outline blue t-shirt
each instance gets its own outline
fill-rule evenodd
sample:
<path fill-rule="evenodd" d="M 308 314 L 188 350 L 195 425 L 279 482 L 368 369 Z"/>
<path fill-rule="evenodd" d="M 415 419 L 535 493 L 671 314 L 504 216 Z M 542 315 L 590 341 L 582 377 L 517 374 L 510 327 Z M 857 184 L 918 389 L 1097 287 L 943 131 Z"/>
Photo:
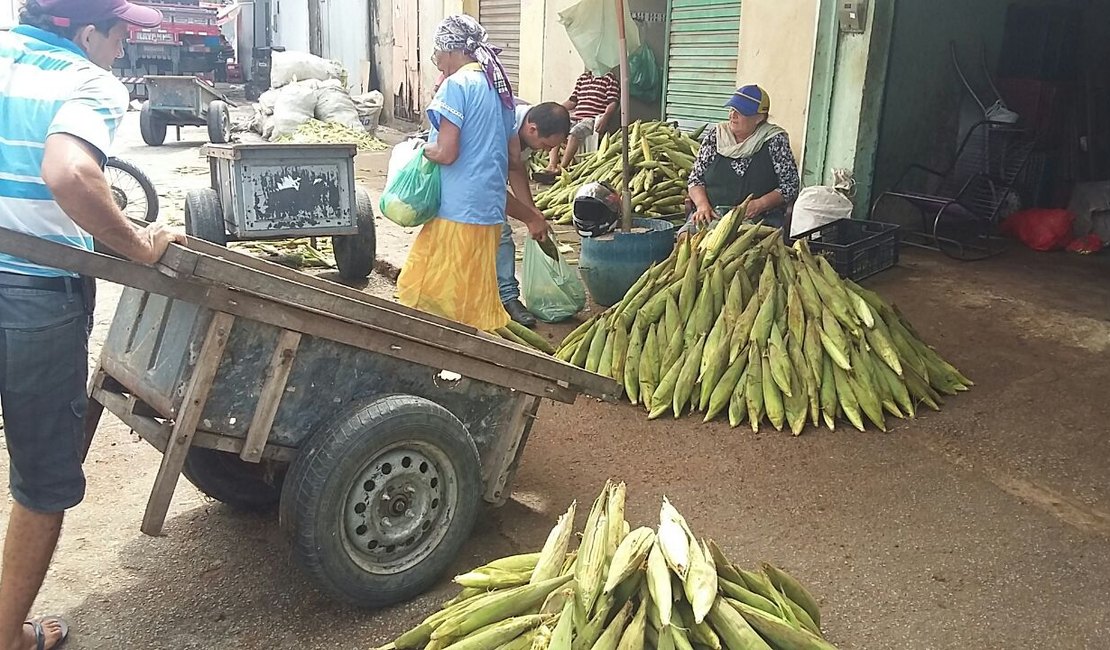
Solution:
<path fill-rule="evenodd" d="M 513 135 L 514 111 L 503 106 L 497 93 L 490 85 L 479 64 L 469 64 L 443 82 L 426 112 L 431 125 L 430 142 L 437 141 L 441 119 L 446 119 L 460 128 L 460 154 L 453 164 L 440 167 L 442 200 L 439 216 L 454 222 L 483 225 L 501 225 L 505 220 L 509 136 Z"/>

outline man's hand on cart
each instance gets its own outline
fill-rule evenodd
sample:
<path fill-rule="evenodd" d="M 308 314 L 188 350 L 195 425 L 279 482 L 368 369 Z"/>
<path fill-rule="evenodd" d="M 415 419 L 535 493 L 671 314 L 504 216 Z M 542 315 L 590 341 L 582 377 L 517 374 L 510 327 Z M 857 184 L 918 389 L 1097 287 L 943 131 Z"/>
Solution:
<path fill-rule="evenodd" d="M 138 231 L 149 247 L 149 255 L 142 259 L 135 259 L 135 261 L 150 265 L 156 263 L 165 253 L 170 243 L 186 244 L 186 235 L 178 230 L 172 229 L 161 223 L 154 223 Z"/>

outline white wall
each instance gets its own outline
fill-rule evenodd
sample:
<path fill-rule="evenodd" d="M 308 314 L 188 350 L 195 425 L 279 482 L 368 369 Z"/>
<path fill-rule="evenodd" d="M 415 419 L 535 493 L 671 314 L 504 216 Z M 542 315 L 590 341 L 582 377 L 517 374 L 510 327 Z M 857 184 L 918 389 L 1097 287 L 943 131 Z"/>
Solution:
<path fill-rule="evenodd" d="M 273 0 L 272 8 L 273 14 L 273 44 L 284 46 L 287 50 L 310 52 L 308 0 Z"/>
<path fill-rule="evenodd" d="M 369 61 L 370 53 L 370 10 L 367 0 L 328 0 L 321 2 L 322 42 L 321 56 L 341 62 L 348 72 L 348 86 L 352 93 L 362 93 L 371 89 L 363 87 L 362 75 L 363 63 Z"/>
<path fill-rule="evenodd" d="M 800 159 L 804 149 L 815 48 L 819 2 L 815 0 L 795 0 L 789 3 L 778 0 L 744 0 L 741 11 L 740 49 L 737 76 L 738 85 L 755 83 L 766 89 L 772 98 L 771 119 L 788 131 L 796 157 Z"/>
<path fill-rule="evenodd" d="M 0 0 L 0 28 L 9 28 L 16 25 L 18 21 L 18 16 L 19 10 L 22 5 L 22 0 Z"/>

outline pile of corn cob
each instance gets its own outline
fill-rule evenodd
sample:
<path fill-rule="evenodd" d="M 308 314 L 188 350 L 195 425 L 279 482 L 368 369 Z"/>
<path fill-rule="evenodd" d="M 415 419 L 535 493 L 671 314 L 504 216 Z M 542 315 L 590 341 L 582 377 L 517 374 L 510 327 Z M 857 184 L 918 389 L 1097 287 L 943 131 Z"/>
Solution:
<path fill-rule="evenodd" d="M 810 420 L 816 427 L 821 419 L 831 430 L 840 416 L 862 431 L 865 417 L 885 432 L 885 413 L 899 418 L 914 417 L 919 403 L 938 411 L 942 397 L 966 390 L 973 383 L 926 345 L 898 311 L 873 292 L 839 276 L 824 257 L 812 255 L 803 240 L 788 248 L 780 230 L 742 224 L 744 205 L 726 215 L 712 231 L 702 231 L 681 243 L 667 260 L 651 267 L 615 306 L 581 325 L 565 339 L 556 355 L 560 359 L 622 382 L 629 401 L 644 404 L 653 420 L 669 411 L 677 418 L 688 410 L 703 412 L 707 423 L 725 411 L 733 428 L 746 419 L 756 431 L 765 418 L 778 430 L 788 427 L 797 436 Z"/>
<path fill-rule="evenodd" d="M 633 210 L 638 216 L 658 218 L 682 212 L 687 193 L 687 178 L 700 147 L 697 132 L 691 137 L 665 122 L 637 122 L 630 126 L 629 143 L 629 163 L 633 168 L 630 184 Z M 598 149 L 568 170 L 564 171 L 553 186 L 536 197 L 536 205 L 548 219 L 561 223 L 570 223 L 572 216 L 573 198 L 584 183 L 604 181 L 623 193 L 623 142 L 619 134 L 606 134 L 600 141 Z"/>
<path fill-rule="evenodd" d="M 836 650 L 822 637 L 820 612 L 814 597 L 788 573 L 764 563 L 761 572 L 748 572 L 732 564 L 712 541 L 698 541 L 679 512 L 664 498 L 657 529 L 643 527 L 632 530 L 624 518 L 625 485 L 608 483 L 592 506 L 577 551 L 568 553 L 576 505 L 560 517 L 540 553 L 503 558 L 455 578 L 464 589 L 453 601 L 381 650 L 472 650 L 695 650 Z"/>

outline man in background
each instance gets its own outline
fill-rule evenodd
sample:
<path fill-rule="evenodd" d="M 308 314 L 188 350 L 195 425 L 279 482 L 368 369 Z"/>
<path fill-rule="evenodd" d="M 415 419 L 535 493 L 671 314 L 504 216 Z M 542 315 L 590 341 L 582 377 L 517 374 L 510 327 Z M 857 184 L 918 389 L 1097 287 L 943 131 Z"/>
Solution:
<path fill-rule="evenodd" d="M 586 70 L 577 79 L 573 90 L 569 98 L 563 105 L 570 113 L 573 123 L 565 150 L 560 161 L 557 148 L 552 150 L 547 170 L 548 174 L 557 174 L 560 169 L 569 167 L 583 142 L 593 133 L 603 134 L 612 124 L 620 101 L 620 89 L 619 82 L 611 71 L 601 76 L 594 75 L 592 71 Z"/>

